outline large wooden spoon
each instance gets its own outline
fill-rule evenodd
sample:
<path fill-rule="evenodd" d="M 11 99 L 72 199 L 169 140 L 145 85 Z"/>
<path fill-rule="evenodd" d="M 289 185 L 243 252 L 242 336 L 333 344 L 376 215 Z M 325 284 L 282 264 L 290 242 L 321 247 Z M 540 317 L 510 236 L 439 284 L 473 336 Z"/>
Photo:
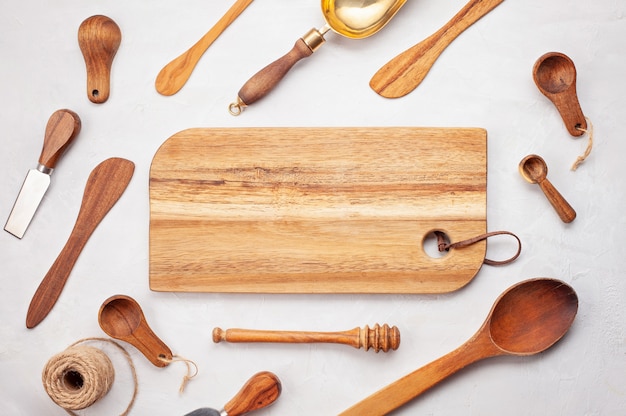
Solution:
<path fill-rule="evenodd" d="M 170 96 L 178 92 L 186 83 L 198 62 L 204 53 L 221 34 L 247 7 L 254 0 L 237 0 L 220 20 L 199 40 L 190 48 L 182 54 L 167 64 L 158 74 L 155 83 L 156 90 L 163 95 Z"/>
<path fill-rule="evenodd" d="M 370 87 L 381 96 L 388 98 L 396 98 L 404 96 L 414 90 L 424 79 L 439 56 L 448 45 L 470 26 L 505 0 L 471 0 L 449 21 L 440 29 L 429 37 L 394 58 L 377 71 L 370 81 Z"/>
<path fill-rule="evenodd" d="M 377 416 L 386 414 L 406 403 L 444 379 L 470 364 L 486 358 L 504 355 L 526 356 L 539 353 L 549 348 L 564 336 L 574 321 L 578 307 L 578 298 L 573 288 L 561 281 L 547 278 L 539 278 L 524 281 L 513 286 L 504 292 L 496 301 L 485 322 L 475 335 L 459 348 L 394 382 L 343 412 L 341 415 L 368 416 Z"/>
<path fill-rule="evenodd" d="M 26 321 L 27 328 L 33 328 L 41 322 L 48 314 L 58 299 L 74 265 L 88 240 L 100 222 L 123 194 L 134 172 L 134 163 L 123 158 L 111 158 L 104 161 L 94 168 L 88 179 L 77 219 L 73 229 L 64 247 L 35 292 L 28 309 Z"/>

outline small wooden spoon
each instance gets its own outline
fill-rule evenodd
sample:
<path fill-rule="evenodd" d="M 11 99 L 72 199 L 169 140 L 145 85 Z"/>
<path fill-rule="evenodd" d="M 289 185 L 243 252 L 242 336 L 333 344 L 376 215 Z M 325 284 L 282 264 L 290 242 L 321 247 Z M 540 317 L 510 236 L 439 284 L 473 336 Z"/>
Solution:
<path fill-rule="evenodd" d="M 587 128 L 587 124 L 578 100 L 576 88 L 576 81 L 577 75 L 575 66 L 572 60 L 567 56 L 558 52 L 549 52 L 540 57 L 536 62 L 533 68 L 533 78 L 535 83 L 543 95 L 552 101 L 558 110 L 569 133 L 573 136 L 581 136 Z"/>
<path fill-rule="evenodd" d="M 98 104 L 103 103 L 108 100 L 110 93 L 110 78 L 112 62 L 120 45 L 122 36 L 120 29 L 116 23 L 108 17 L 100 15 L 95 15 L 83 21 L 80 26 L 78 32 L 78 42 L 85 61 L 87 73 L 87 95 L 90 101 Z"/>
<path fill-rule="evenodd" d="M 406 95 L 415 89 L 424 79 L 434 63 L 446 47 L 466 29 L 505 0 L 471 0 L 449 21 L 440 29 L 429 37 L 394 58 L 377 71 L 370 81 L 370 87 L 381 96 L 388 98 L 398 98 Z"/>
<path fill-rule="evenodd" d="M 178 92 L 186 83 L 198 62 L 204 53 L 221 34 L 247 7 L 254 0 L 237 0 L 220 20 L 199 40 L 188 50 L 167 64 L 158 74 L 155 83 L 156 90 L 161 94 L 166 96 L 170 96 Z"/>
<path fill-rule="evenodd" d="M 139 304 L 131 297 L 124 295 L 114 295 L 104 301 L 99 311 L 98 318 L 99 325 L 105 333 L 113 338 L 127 342 L 136 347 L 153 364 L 158 367 L 164 367 L 168 365 L 172 359 L 173 355 L 169 347 L 155 335 L 145 319 L 143 312 Z"/>
<path fill-rule="evenodd" d="M 470 364 L 486 358 L 504 355 L 526 356 L 539 353 L 549 348 L 564 336 L 574 321 L 578 307 L 578 298 L 574 290 L 562 281 L 546 278 L 537 278 L 519 283 L 506 290 L 495 302 L 485 322 L 475 335 L 459 348 L 411 373 L 382 389 L 345 411 L 340 415 L 375 416 L 386 414 L 406 403 L 449 376 Z"/>
<path fill-rule="evenodd" d="M 576 217 L 576 212 L 560 193 L 556 189 L 547 178 L 548 167 L 544 159 L 537 155 L 530 155 L 523 158 L 519 165 L 519 171 L 523 178 L 530 183 L 538 184 L 556 211 L 563 222 L 568 223 L 572 222 Z"/>
<path fill-rule="evenodd" d="M 35 292 L 28 309 L 26 321 L 27 328 L 32 328 L 39 324 L 48 314 L 56 302 L 61 293 L 74 265 L 88 240 L 100 222 L 122 195 L 129 183 L 134 171 L 134 163 L 123 158 L 111 158 L 104 161 L 94 168 L 89 177 L 85 188 L 81 205 L 75 225 L 64 247 Z"/>

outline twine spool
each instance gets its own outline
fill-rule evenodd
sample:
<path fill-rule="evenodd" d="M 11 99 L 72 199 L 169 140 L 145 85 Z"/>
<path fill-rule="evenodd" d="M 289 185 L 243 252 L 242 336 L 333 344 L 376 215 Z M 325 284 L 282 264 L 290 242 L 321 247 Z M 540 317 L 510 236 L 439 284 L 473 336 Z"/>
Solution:
<path fill-rule="evenodd" d="M 126 416 L 133 405 L 137 392 L 138 383 L 134 366 L 130 357 L 124 348 L 113 341 L 102 338 L 88 338 L 74 343 L 65 350 L 49 359 L 42 373 L 42 382 L 47 393 L 56 404 L 67 411 L 71 415 L 75 415 L 74 410 L 82 410 L 94 404 L 105 396 L 111 388 L 115 377 L 115 373 L 113 365 L 106 353 L 99 349 L 88 345 L 77 345 L 91 340 L 109 342 L 122 351 L 129 363 L 133 376 L 135 387 L 131 401 L 127 408 L 121 415 Z"/>

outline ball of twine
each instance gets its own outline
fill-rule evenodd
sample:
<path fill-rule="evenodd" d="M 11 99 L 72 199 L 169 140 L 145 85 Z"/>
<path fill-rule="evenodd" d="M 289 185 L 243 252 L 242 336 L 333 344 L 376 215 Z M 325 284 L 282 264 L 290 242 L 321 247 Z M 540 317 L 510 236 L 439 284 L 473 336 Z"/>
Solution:
<path fill-rule="evenodd" d="M 135 385 L 134 393 L 129 405 L 122 415 L 128 414 L 134 402 L 137 392 L 137 380 L 134 366 L 127 352 L 118 344 L 110 340 L 98 338 L 90 338 L 76 342 L 60 353 L 55 355 L 49 359 L 42 373 L 42 382 L 47 393 L 56 404 L 64 409 L 71 415 L 76 415 L 71 411 L 84 409 L 92 405 L 105 396 L 111 388 L 115 377 L 115 373 L 113 365 L 106 353 L 99 349 L 88 345 L 76 345 L 83 342 L 95 340 L 108 342 L 122 350 L 131 368 Z"/>
<path fill-rule="evenodd" d="M 54 402 L 64 409 L 79 410 L 87 408 L 105 396 L 111 388 L 115 375 L 113 366 L 107 355 L 102 351 L 94 347 L 82 345 L 72 347 L 50 358 L 43 371 L 42 378 L 45 390 Z"/>

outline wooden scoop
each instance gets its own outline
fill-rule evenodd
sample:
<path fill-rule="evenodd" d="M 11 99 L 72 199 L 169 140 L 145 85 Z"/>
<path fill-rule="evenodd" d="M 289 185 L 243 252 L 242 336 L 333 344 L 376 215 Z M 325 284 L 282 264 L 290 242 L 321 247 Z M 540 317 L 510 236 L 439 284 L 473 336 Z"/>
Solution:
<path fill-rule="evenodd" d="M 562 281 L 546 278 L 539 278 L 524 281 L 513 286 L 504 292 L 496 301 L 483 325 L 473 337 L 457 349 L 396 381 L 343 412 L 342 416 L 377 416 L 386 414 L 408 402 L 444 379 L 470 364 L 486 358 L 504 355 L 526 356 L 539 353 L 549 348 L 564 336 L 574 321 L 578 307 L 578 298 L 574 290 Z"/>
<path fill-rule="evenodd" d="M 79 45 L 85 61 L 87 73 L 87 95 L 90 101 L 98 104 L 106 102 L 110 94 L 110 78 L 112 62 L 120 45 L 122 36 L 120 29 L 116 23 L 108 17 L 100 15 L 95 15 L 83 21 L 79 27 L 78 36 Z"/>
<path fill-rule="evenodd" d="M 558 52 L 549 52 L 540 57 L 536 62 L 533 68 L 533 78 L 535 83 L 543 95 L 552 101 L 558 110 L 569 133 L 573 136 L 581 136 L 587 128 L 587 124 L 578 100 L 576 88 L 576 81 L 577 75 L 575 66 L 572 60 L 567 56 Z"/>
<path fill-rule="evenodd" d="M 98 321 L 100 326 L 105 333 L 113 338 L 127 342 L 134 346 L 153 364 L 158 367 L 165 367 L 171 362 L 173 355 L 168 346 L 156 336 L 148 324 L 140 306 L 133 298 L 125 295 L 114 295 L 104 301 L 100 308 L 98 316 Z"/>
<path fill-rule="evenodd" d="M 119 158 L 110 158 L 97 165 L 88 178 L 78 216 L 73 229 L 64 247 L 35 292 L 28 309 L 26 324 L 27 328 L 32 328 L 39 324 L 48 314 L 58 299 L 74 265 L 88 240 L 100 222 L 123 194 L 134 172 L 134 162 Z"/>
<path fill-rule="evenodd" d="M 275 374 L 267 371 L 263 371 L 252 376 L 232 399 L 226 404 L 221 412 L 211 408 L 203 408 L 197 409 L 184 416 L 219 416 L 223 415 L 234 416 L 240 416 L 259 409 L 264 408 L 272 404 L 277 400 L 281 393 L 282 387 L 280 380 Z"/>
<path fill-rule="evenodd" d="M 237 101 L 230 104 L 229 111 L 232 115 L 239 116 L 245 107 L 264 97 L 276 86 L 295 64 L 302 59 L 310 56 L 325 43 L 324 35 L 330 30 L 347 38 L 356 39 L 364 38 L 373 35 L 384 27 L 404 4 L 407 0 L 369 0 L 365 1 L 343 0 L 321 0 L 321 7 L 326 23 L 321 29 L 312 29 L 299 39 L 288 53 L 259 71 L 245 83 L 238 93 Z"/>
<path fill-rule="evenodd" d="M 247 7 L 254 0 L 237 0 L 220 20 L 199 40 L 190 48 L 182 54 L 167 64 L 158 74 L 155 83 L 156 90 L 163 95 L 170 96 L 178 92 L 186 83 L 198 62 L 204 53 L 221 34 Z"/>
<path fill-rule="evenodd" d="M 440 29 L 431 36 L 397 56 L 382 67 L 370 80 L 370 87 L 381 96 L 388 98 L 396 98 L 404 96 L 414 90 L 424 79 L 434 63 L 446 47 L 464 31 L 470 26 L 505 0 L 471 0 L 449 21 Z"/>

